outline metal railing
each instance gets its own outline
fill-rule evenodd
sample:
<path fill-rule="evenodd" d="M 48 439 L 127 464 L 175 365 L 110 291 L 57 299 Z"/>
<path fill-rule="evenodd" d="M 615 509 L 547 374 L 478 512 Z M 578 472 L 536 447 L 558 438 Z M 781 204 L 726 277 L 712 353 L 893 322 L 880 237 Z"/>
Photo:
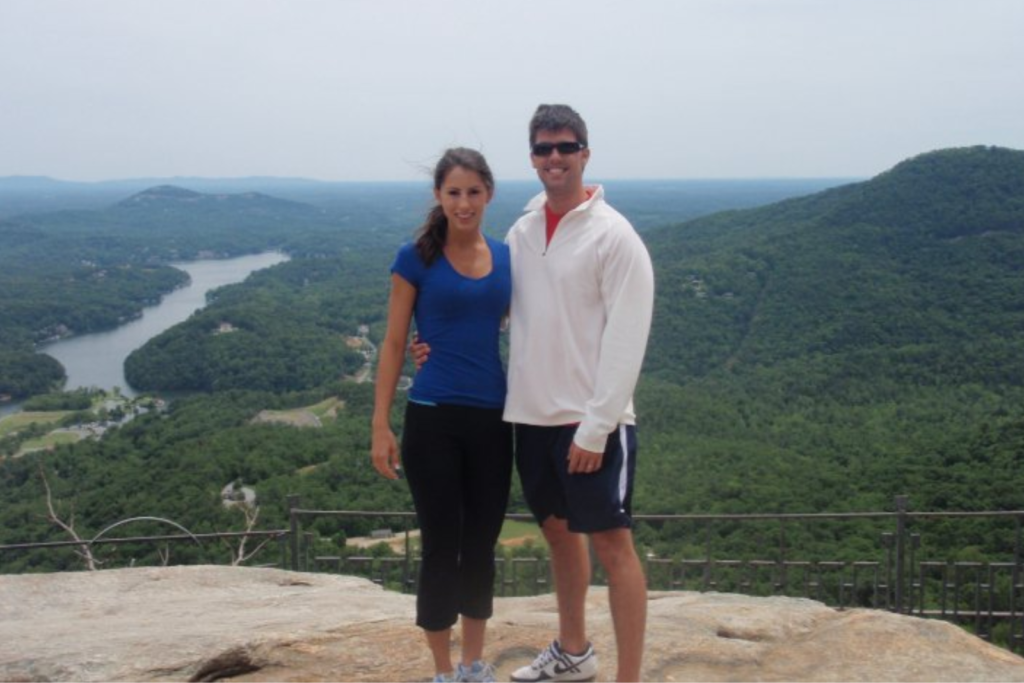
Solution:
<path fill-rule="evenodd" d="M 287 566 L 289 562 L 286 542 L 289 531 L 286 529 L 228 532 L 193 533 L 176 523 L 160 518 L 145 517 L 127 519 L 108 526 L 98 534 L 90 539 L 4 544 L 0 546 L 0 566 L 4 566 L 6 558 L 16 555 L 19 551 L 71 549 L 81 557 L 93 557 L 96 551 L 103 546 L 121 546 L 132 547 L 163 544 L 168 549 L 166 553 L 159 553 L 165 560 L 164 564 L 168 564 L 170 556 L 169 548 L 171 544 L 190 544 L 204 549 L 204 541 L 217 540 L 224 541 L 250 539 L 263 539 L 267 542 L 277 540 L 280 560 L 276 562 L 268 563 L 260 566 Z M 167 522 L 177 528 L 181 529 L 182 533 L 157 535 L 140 535 L 124 537 L 103 537 L 106 532 L 127 523 L 138 521 L 156 521 Z M 135 562 L 134 558 L 129 558 L 128 566 L 134 566 Z M 217 548 L 223 552 L 228 549 Z"/>
<path fill-rule="evenodd" d="M 777 514 L 635 515 L 639 545 L 645 536 L 678 538 L 678 550 L 661 557 L 640 548 L 651 590 L 693 590 L 812 598 L 839 609 L 862 607 L 951 621 L 990 641 L 1024 653 L 1024 577 L 1022 573 L 1022 532 L 1024 511 L 936 512 L 909 511 L 906 497 L 897 497 L 892 512 Z M 101 537 L 113 524 L 92 540 L 0 545 L 0 567 L 14 553 L 39 549 L 146 543 L 182 543 L 201 546 L 211 540 L 230 541 L 245 538 L 275 540 L 279 561 L 261 565 L 358 575 L 390 588 L 407 592 L 416 591 L 420 560 L 410 531 L 416 520 L 413 512 L 302 509 L 299 496 L 288 496 L 288 529 L 217 533 L 134 536 L 126 538 Z M 348 547 L 324 555 L 322 539 L 303 528 L 320 516 L 349 520 L 384 519 L 401 522 L 400 553 L 355 553 Z M 552 584 L 546 556 L 520 556 L 507 550 L 499 554 L 495 590 L 500 597 L 551 592 Z M 999 548 L 985 554 L 998 559 L 982 561 L 969 550 L 983 541 Z M 948 539 L 957 538 L 955 557 L 942 557 L 940 547 L 954 547 Z M 595 563 L 593 581 L 597 586 L 607 583 L 599 564 Z M 528 514 L 509 514 L 508 519 L 533 521 Z M 965 530 L 949 529 L 950 524 L 975 525 Z M 836 548 L 847 550 L 844 557 L 835 557 Z"/>
<path fill-rule="evenodd" d="M 928 618 L 938 618 L 959 624 L 982 638 L 1024 653 L 1024 586 L 1022 580 L 1022 531 L 1024 511 L 936 512 L 910 512 L 906 496 L 896 497 L 892 512 L 753 514 L 634 515 L 635 524 L 669 529 L 680 524 L 698 527 L 689 537 L 702 539 L 699 554 L 690 542 L 688 550 L 667 558 L 641 552 L 651 590 L 696 590 L 813 598 L 838 609 L 871 608 Z M 408 528 L 415 513 L 302 509 L 298 497 L 289 497 L 291 569 L 361 575 L 382 585 L 407 592 L 416 591 L 419 562 Z M 347 555 L 318 555 L 312 535 L 302 533 L 302 521 L 323 516 L 401 520 L 405 523 L 403 552 L 395 556 Z M 996 561 L 938 558 L 924 540 L 933 536 L 949 537 L 949 529 L 928 527 L 935 523 L 945 525 L 954 520 L 985 521 L 999 526 L 1006 558 Z M 818 529 L 829 524 L 866 526 L 876 533 L 870 553 L 852 560 L 817 556 L 803 548 L 795 527 Z M 550 592 L 552 585 L 546 558 L 510 556 L 498 556 L 495 594 L 503 596 Z M 733 553 L 722 540 L 741 527 L 757 523 L 774 525 L 772 533 L 760 535 L 758 557 Z M 593 584 L 604 585 L 607 581 L 598 563 L 594 563 Z M 507 519 L 532 520 L 530 515 L 509 514 Z"/>

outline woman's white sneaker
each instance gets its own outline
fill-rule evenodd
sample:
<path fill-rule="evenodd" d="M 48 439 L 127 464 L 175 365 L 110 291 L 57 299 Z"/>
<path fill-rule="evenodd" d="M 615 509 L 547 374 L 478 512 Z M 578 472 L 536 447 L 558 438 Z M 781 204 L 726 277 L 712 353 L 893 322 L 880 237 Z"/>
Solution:
<path fill-rule="evenodd" d="M 595 679 L 597 674 L 597 659 L 592 646 L 588 643 L 587 648 L 581 655 L 575 655 L 569 654 L 562 649 L 556 639 L 543 651 L 536 658 L 530 665 L 522 667 L 513 672 L 511 676 L 512 681 L 523 683 L 531 683 L 541 681 L 591 681 Z"/>

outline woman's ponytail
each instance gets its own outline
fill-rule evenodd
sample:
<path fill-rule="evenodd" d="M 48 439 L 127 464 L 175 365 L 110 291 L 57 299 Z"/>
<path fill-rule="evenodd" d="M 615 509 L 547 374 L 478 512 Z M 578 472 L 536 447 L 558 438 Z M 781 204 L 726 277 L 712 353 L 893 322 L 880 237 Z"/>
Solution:
<path fill-rule="evenodd" d="M 418 236 L 416 240 L 416 249 L 423 262 L 429 267 L 442 254 L 446 241 L 447 236 L 448 222 L 442 207 L 438 203 L 429 212 L 424 223 L 418 232 Z"/>

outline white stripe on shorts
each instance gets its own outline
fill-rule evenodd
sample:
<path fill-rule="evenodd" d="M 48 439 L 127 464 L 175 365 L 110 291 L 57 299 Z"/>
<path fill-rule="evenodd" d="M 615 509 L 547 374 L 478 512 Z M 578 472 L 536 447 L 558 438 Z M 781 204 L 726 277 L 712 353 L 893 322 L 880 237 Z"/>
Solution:
<path fill-rule="evenodd" d="M 625 425 L 618 425 L 618 432 L 621 452 L 623 453 L 621 467 L 619 475 L 619 487 L 618 487 L 620 506 L 620 512 L 624 512 L 624 501 L 626 496 L 628 480 L 628 465 L 629 451 L 628 446 L 627 431 Z"/>

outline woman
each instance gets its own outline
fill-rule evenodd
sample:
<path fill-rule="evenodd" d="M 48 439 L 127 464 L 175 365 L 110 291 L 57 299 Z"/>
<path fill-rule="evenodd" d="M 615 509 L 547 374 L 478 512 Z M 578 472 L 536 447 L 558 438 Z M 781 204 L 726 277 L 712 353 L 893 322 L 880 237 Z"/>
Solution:
<path fill-rule="evenodd" d="M 413 316 L 419 337 L 430 344 L 432 360 L 419 371 L 408 397 L 400 457 L 410 487 L 421 531 L 422 558 L 417 599 L 417 625 L 423 628 L 436 665 L 435 681 L 493 681 L 494 670 L 482 657 L 486 624 L 493 607 L 494 548 L 503 522 L 511 478 L 512 438 L 510 425 L 502 421 L 506 384 L 499 353 L 498 335 L 512 295 L 508 246 L 481 233 L 482 218 L 494 191 L 494 178 L 483 156 L 474 150 L 454 148 L 444 154 L 434 170 L 434 194 L 436 201 L 414 243 L 401 247 L 393 265 L 386 336 L 380 350 L 373 421 L 372 456 L 374 466 L 385 478 L 398 479 L 399 451 L 389 420 Z M 452 666 L 450 643 L 452 627 L 462 615 L 462 657 L 456 668 Z"/>

